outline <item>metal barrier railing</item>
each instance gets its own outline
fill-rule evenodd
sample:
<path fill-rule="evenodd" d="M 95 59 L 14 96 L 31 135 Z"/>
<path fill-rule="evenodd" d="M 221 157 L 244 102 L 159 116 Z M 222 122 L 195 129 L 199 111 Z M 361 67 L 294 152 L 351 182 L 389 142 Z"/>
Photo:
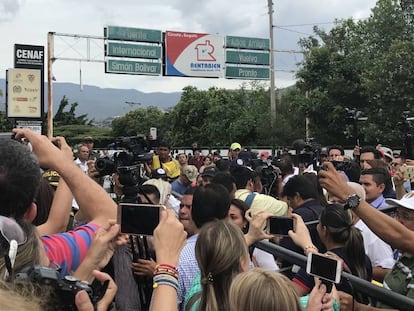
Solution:
<path fill-rule="evenodd" d="M 367 281 L 346 272 L 342 272 L 342 277 L 348 280 L 356 290 L 388 305 L 399 310 L 406 311 L 410 311 L 414 310 L 414 300 L 378 286 L 374 285 Z M 306 267 L 306 257 L 302 255 L 267 241 L 260 241 L 255 244 L 255 247 L 277 256 L 291 263 L 302 267 Z"/>

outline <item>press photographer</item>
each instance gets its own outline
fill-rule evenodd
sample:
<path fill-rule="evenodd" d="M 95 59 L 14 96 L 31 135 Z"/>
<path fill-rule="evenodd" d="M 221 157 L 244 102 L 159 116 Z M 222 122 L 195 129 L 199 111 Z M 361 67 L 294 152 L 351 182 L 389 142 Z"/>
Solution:
<path fill-rule="evenodd" d="M 112 175 L 116 173 L 117 182 L 122 186 L 123 201 L 134 202 L 136 201 L 139 186 L 147 179 L 146 174 L 146 162 L 152 159 L 153 153 L 149 153 L 149 146 L 144 135 L 138 135 L 136 136 L 116 138 L 113 145 L 117 148 L 124 150 L 115 153 L 113 159 L 101 158 L 95 161 L 95 168 L 99 176 Z M 112 189 L 114 184 L 113 182 Z"/>

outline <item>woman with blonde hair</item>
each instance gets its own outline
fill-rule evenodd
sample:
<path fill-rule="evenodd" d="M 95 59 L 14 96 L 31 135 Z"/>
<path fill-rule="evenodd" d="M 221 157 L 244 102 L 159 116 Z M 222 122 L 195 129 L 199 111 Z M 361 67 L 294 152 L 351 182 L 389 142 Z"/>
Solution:
<path fill-rule="evenodd" d="M 285 311 L 283 310 L 298 311 L 303 309 L 289 279 L 282 274 L 260 268 L 255 269 L 242 273 L 235 277 L 231 285 L 229 293 L 230 311 L 251 311 L 249 310 L 262 311 L 268 310 L 277 311 Z"/>
<path fill-rule="evenodd" d="M 229 294 L 230 311 L 249 311 L 253 310 L 258 311 L 283 311 L 287 310 L 292 311 L 300 311 L 304 310 L 308 311 L 315 310 L 332 310 L 332 301 L 328 297 L 324 297 L 326 290 L 325 286 L 320 286 L 319 280 L 309 296 L 309 300 L 305 299 L 302 302 L 297 295 L 290 280 L 285 276 L 277 272 L 266 269 L 256 268 L 242 273 L 235 277 L 230 287 Z M 306 310 L 301 306 L 307 305 Z"/>
<path fill-rule="evenodd" d="M 200 269 L 200 275 L 196 277 L 186 298 L 185 310 L 199 310 L 212 311 L 229 310 L 228 292 L 232 281 L 235 276 L 241 272 L 247 270 L 249 266 L 249 256 L 246 243 L 241 230 L 235 225 L 224 220 L 217 220 L 205 224 L 201 229 L 197 240 L 195 252 L 197 261 Z"/>

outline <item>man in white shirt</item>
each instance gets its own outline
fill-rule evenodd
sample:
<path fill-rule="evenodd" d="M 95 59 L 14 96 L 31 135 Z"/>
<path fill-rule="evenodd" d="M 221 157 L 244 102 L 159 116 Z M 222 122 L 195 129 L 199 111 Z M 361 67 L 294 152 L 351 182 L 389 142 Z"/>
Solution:
<path fill-rule="evenodd" d="M 76 164 L 81 168 L 83 172 L 87 173 L 88 169 L 87 161 L 88 161 L 90 151 L 88 147 L 85 145 L 81 145 L 79 148 L 78 153 L 78 157 L 75 161 Z"/>
<path fill-rule="evenodd" d="M 384 241 L 379 238 L 375 233 L 371 231 L 369 227 L 359 218 L 357 214 L 352 211 L 352 215 L 354 226 L 361 231 L 363 237 L 364 243 L 365 252 L 371 261 L 373 269 L 373 279 L 381 283 L 382 283 L 385 276 L 388 272 L 390 272 L 395 263 L 391 246 Z M 366 199 L 364 188 L 359 184 L 352 182 L 346 182 L 358 195 L 362 200 Z M 340 201 L 336 203 L 344 203 Z"/>
<path fill-rule="evenodd" d="M 88 146 L 83 144 L 83 145 L 80 146 L 78 150 L 78 158 L 73 162 L 79 166 L 82 171 L 86 174 L 88 173 L 88 164 L 87 164 L 89 157 L 90 151 L 88 147 Z M 79 208 L 79 206 L 75 199 L 74 200 L 73 198 L 72 205 L 73 210 L 77 211 Z"/>

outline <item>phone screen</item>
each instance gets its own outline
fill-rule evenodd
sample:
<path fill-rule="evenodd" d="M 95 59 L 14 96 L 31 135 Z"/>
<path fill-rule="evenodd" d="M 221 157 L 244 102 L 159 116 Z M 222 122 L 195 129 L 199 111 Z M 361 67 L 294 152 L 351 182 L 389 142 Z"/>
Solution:
<path fill-rule="evenodd" d="M 341 266 L 339 261 L 335 259 L 322 255 L 315 254 L 310 252 L 308 259 L 307 269 L 307 273 L 317 276 L 323 279 L 328 280 L 332 282 L 338 283 L 340 278 L 340 268 Z"/>
<path fill-rule="evenodd" d="M 118 223 L 120 223 L 121 233 L 135 235 L 153 235 L 153 231 L 157 226 L 159 222 L 160 212 L 160 208 L 164 207 L 160 205 L 142 204 L 124 203 L 120 203 L 118 210 Z"/>
<path fill-rule="evenodd" d="M 276 217 L 270 217 L 268 220 L 269 233 L 272 234 L 287 236 L 289 230 L 294 230 L 294 222 L 293 218 L 289 217 L 280 217 L 274 216 Z"/>

